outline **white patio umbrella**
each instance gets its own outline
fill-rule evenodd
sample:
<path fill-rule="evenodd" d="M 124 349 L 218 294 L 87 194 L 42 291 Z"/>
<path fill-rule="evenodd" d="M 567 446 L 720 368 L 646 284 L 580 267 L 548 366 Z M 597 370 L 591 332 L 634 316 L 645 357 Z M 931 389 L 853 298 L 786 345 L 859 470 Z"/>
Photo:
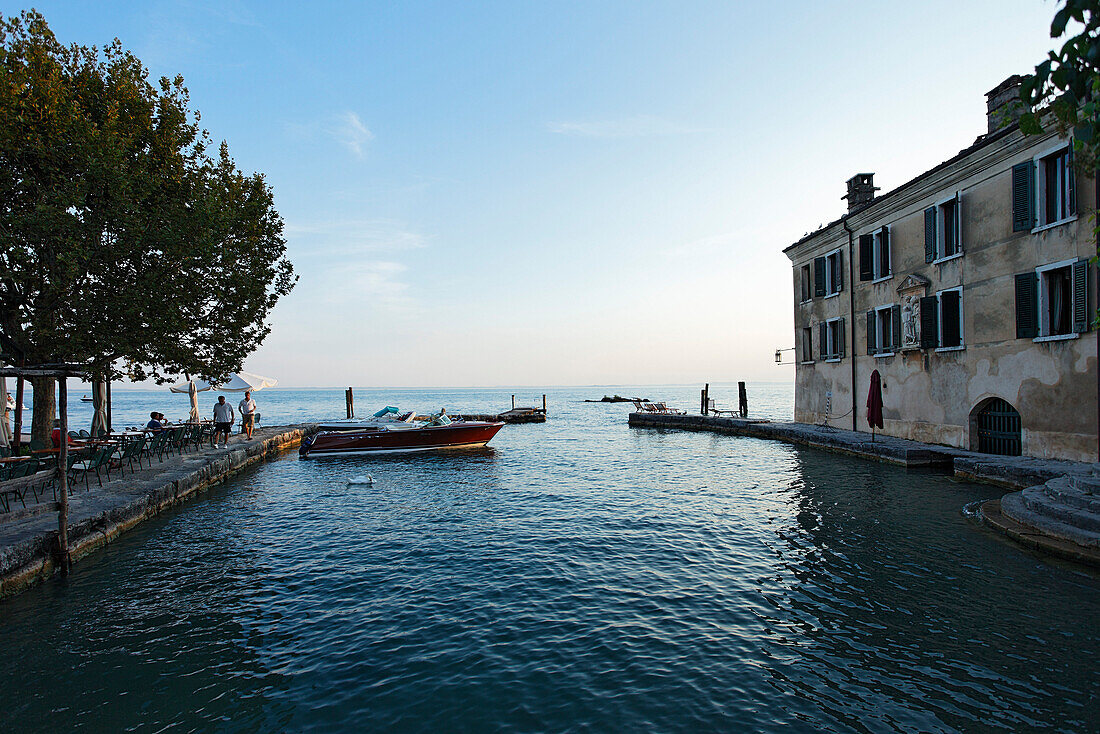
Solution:
<path fill-rule="evenodd" d="M 278 379 L 269 378 L 242 371 L 231 375 L 227 383 L 213 384 L 203 380 L 189 380 L 172 385 L 169 390 L 174 393 L 188 393 L 191 398 L 191 419 L 197 421 L 199 417 L 197 399 L 197 392 L 214 390 L 228 392 L 234 392 L 257 391 L 277 385 Z"/>

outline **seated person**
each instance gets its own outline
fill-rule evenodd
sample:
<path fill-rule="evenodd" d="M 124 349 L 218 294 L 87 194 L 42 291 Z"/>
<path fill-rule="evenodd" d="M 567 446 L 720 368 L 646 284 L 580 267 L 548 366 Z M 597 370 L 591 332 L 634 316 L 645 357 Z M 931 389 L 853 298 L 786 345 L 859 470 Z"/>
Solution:
<path fill-rule="evenodd" d="M 164 415 L 154 411 L 150 413 L 151 420 L 146 425 L 145 430 L 155 434 L 160 432 L 165 429 L 160 419 Z"/>
<path fill-rule="evenodd" d="M 53 448 L 60 448 L 60 437 L 61 433 L 60 424 L 60 420 L 54 420 L 54 427 L 51 434 L 51 439 Z M 67 436 L 67 443 L 72 445 L 73 441 L 72 436 Z"/>

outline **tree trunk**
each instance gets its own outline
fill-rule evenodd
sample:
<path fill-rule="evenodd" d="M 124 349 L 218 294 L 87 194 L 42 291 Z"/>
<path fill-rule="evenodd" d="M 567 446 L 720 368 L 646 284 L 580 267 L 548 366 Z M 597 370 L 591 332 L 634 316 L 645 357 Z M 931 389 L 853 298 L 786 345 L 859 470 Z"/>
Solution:
<path fill-rule="evenodd" d="M 51 446 L 51 434 L 54 426 L 55 416 L 55 394 L 56 384 L 54 378 L 44 377 L 30 377 L 33 389 L 32 424 L 31 439 L 42 442 L 47 446 Z"/>

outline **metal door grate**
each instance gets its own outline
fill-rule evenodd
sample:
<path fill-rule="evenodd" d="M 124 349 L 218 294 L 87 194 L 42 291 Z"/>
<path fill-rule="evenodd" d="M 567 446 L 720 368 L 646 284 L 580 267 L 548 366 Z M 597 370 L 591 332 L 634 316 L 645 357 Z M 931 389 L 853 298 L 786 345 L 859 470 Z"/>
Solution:
<path fill-rule="evenodd" d="M 1021 455 L 1021 415 L 1004 399 L 993 399 L 990 403 L 980 410 L 977 416 L 977 429 L 979 441 L 978 452 L 1000 455 L 1017 456 Z"/>

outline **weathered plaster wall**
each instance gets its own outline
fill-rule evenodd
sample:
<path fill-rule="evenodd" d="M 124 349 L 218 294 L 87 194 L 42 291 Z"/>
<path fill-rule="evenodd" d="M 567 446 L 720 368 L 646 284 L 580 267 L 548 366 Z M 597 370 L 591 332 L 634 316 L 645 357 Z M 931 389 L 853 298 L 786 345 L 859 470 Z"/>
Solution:
<path fill-rule="evenodd" d="M 1011 167 L 1056 143 L 1052 138 L 1035 141 L 1015 133 L 903 188 L 880 204 L 874 204 L 848 218 L 856 236 L 890 225 L 892 278 L 876 283 L 858 281 L 858 261 L 855 265 L 855 302 L 854 316 L 849 310 L 848 295 L 798 304 L 800 266 L 848 241 L 839 222 L 789 251 L 795 275 L 795 337 L 800 344 L 800 327 L 812 326 L 816 350 L 818 321 L 845 316 L 849 354 L 839 363 L 800 364 L 796 369 L 796 421 L 820 423 L 824 420 L 824 393 L 832 390 L 834 417 L 851 408 L 852 336 L 854 332 L 857 427 L 867 431 L 865 400 L 872 370 L 878 369 L 883 378 L 884 433 L 901 437 L 977 450 L 970 419 L 975 408 L 991 397 L 1001 397 L 1021 413 L 1023 454 L 1037 457 L 1095 461 L 1097 457 L 1097 344 L 1095 331 L 1062 341 L 1047 342 L 1016 338 L 1014 277 L 1018 273 L 1033 272 L 1037 266 L 1094 255 L 1095 242 L 1087 216 L 1095 197 L 1095 180 L 1079 176 L 1076 184 L 1079 219 L 1037 232 L 1012 232 Z M 897 288 L 909 273 L 928 279 L 927 295 L 962 285 L 964 351 L 911 350 L 888 356 L 868 356 L 865 314 L 871 308 L 902 303 Z M 962 194 L 962 257 L 936 264 L 924 262 L 924 209 L 961 190 Z M 1090 308 L 1096 308 L 1096 280 L 1093 272 Z M 851 428 L 851 417 L 832 424 Z"/>

